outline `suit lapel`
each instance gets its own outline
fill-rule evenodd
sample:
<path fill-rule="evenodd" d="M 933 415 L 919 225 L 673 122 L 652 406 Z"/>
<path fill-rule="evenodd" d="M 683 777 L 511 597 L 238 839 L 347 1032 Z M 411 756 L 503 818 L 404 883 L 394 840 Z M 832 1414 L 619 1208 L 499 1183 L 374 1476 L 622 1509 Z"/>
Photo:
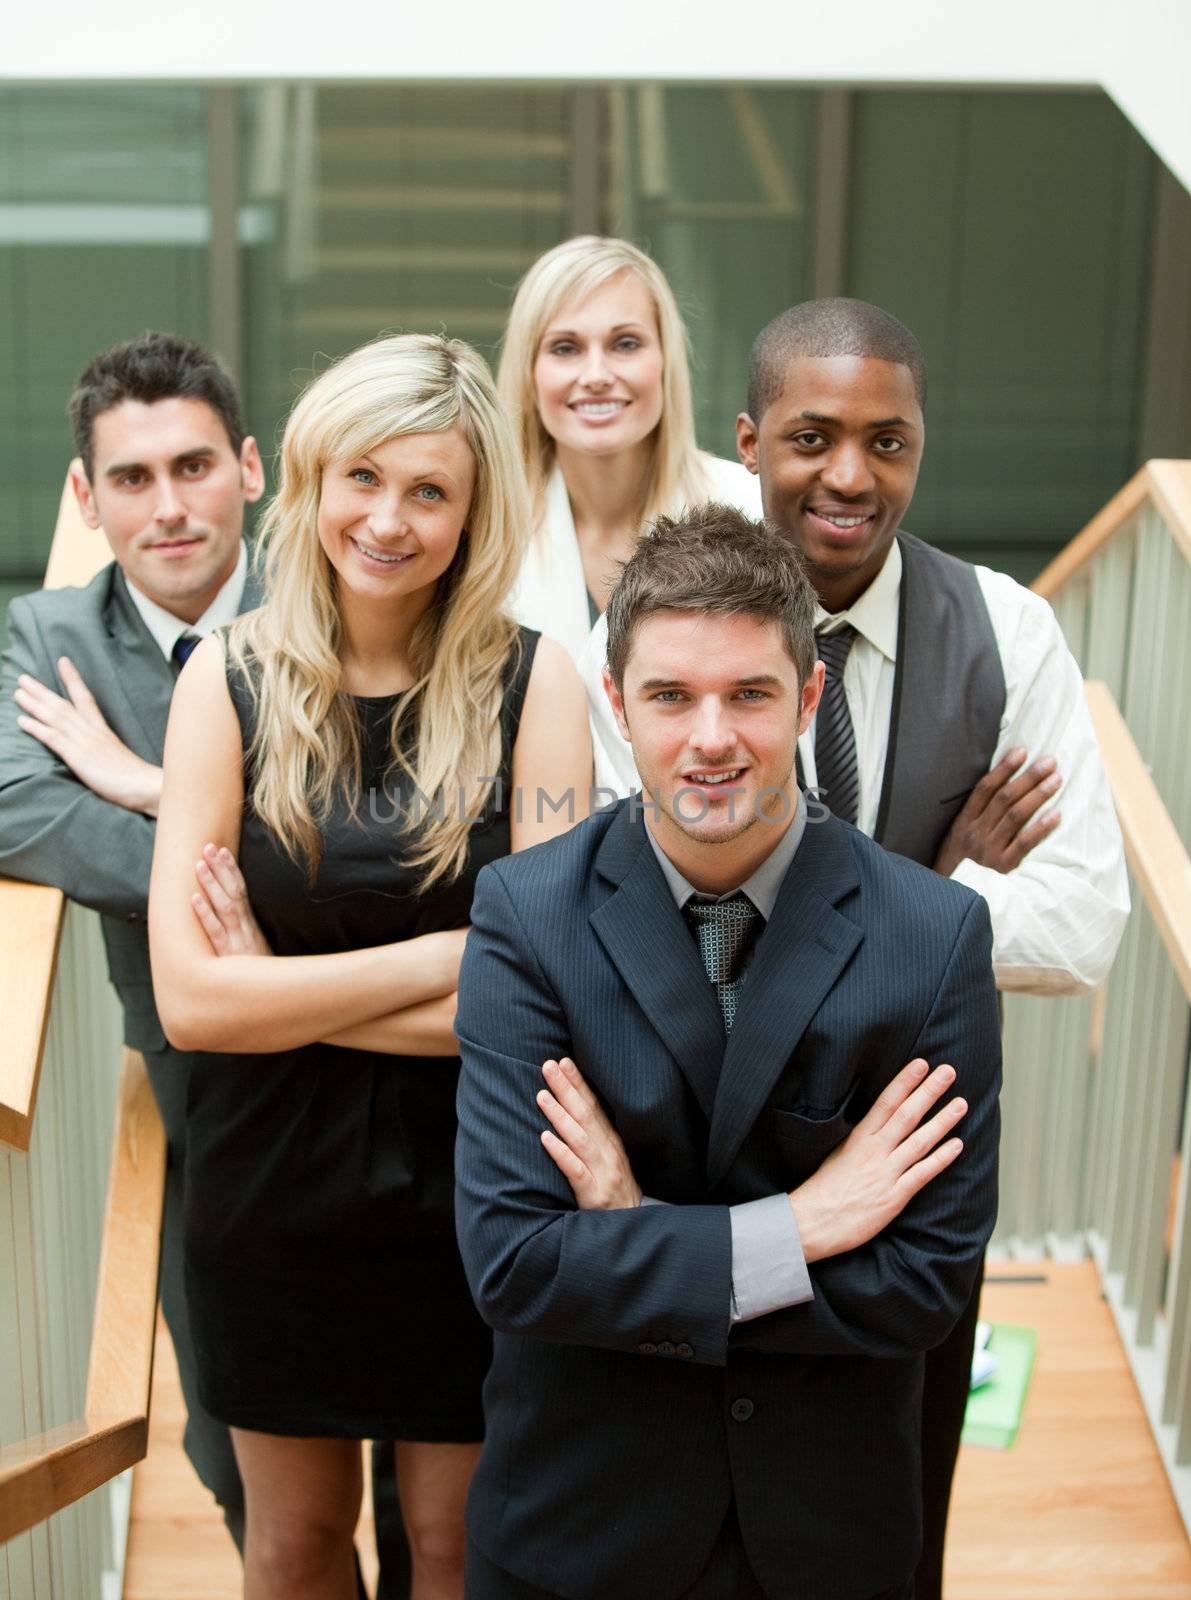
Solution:
<path fill-rule="evenodd" d="M 121 699 L 128 710 L 128 738 L 124 739 L 140 756 L 158 766 L 161 761 L 170 706 L 177 675 L 172 663 L 166 660 L 128 593 L 126 581 L 118 567 L 113 563 L 111 589 L 103 612 L 113 677 L 112 695 Z M 262 585 L 250 559 L 240 606 L 240 614 L 257 608 L 263 601 Z M 137 730 L 142 737 L 135 744 L 130 741 Z"/>
<path fill-rule="evenodd" d="M 721 1182 L 811 1019 L 864 936 L 860 927 L 835 909 L 836 903 L 858 885 L 855 863 L 845 826 L 832 819 L 809 825 L 784 880 L 772 917 L 761 936 L 741 992 L 715 1098 L 708 1152 L 708 1186 L 713 1189 Z"/>
<path fill-rule="evenodd" d="M 241 615 L 260 607 L 264 598 L 263 584 L 253 552 L 250 547 L 248 566 L 239 611 Z"/>
<path fill-rule="evenodd" d="M 111 593 L 104 617 L 112 666 L 112 693 L 123 700 L 128 709 L 130 727 L 139 730 L 142 737 L 137 753 L 154 764 L 160 765 L 175 674 L 128 596 L 122 575 L 117 568 L 114 572 Z"/>
<path fill-rule="evenodd" d="M 897 656 L 894 665 L 894 678 L 884 771 L 873 837 L 879 842 L 883 841 L 889 826 L 890 812 L 895 793 L 904 792 L 914 795 L 914 804 L 921 804 L 918 784 L 913 782 L 900 788 L 893 781 L 897 764 L 898 740 L 902 717 L 902 700 L 908 651 L 907 616 L 908 599 L 913 583 L 905 560 L 904 545 L 899 542 L 902 553 L 902 575 L 898 598 Z"/>
<path fill-rule="evenodd" d="M 694 940 L 683 919 L 647 839 L 639 804 L 629 799 L 614 818 L 595 861 L 597 872 L 617 888 L 590 916 L 591 925 L 630 991 L 689 1081 L 705 1115 L 711 1119 L 725 1043 L 721 1013 Z"/>

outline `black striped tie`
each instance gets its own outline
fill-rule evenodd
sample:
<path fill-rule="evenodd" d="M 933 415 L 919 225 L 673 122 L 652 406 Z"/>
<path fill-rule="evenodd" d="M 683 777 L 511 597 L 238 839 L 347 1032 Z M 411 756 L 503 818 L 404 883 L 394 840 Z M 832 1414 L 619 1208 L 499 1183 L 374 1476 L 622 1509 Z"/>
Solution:
<path fill-rule="evenodd" d="M 750 936 L 760 920 L 760 914 L 747 897 L 740 891 L 722 900 L 688 899 L 684 912 L 695 933 L 706 972 L 716 992 L 727 1032 L 731 1032 L 739 993 L 751 951 Z"/>
<path fill-rule="evenodd" d="M 816 716 L 815 739 L 815 757 L 817 789 L 832 813 L 846 822 L 857 822 L 860 784 L 854 731 L 843 683 L 846 662 L 857 632 L 851 624 L 845 624 L 835 631 L 816 633 L 817 652 L 826 669 L 825 685 Z"/>

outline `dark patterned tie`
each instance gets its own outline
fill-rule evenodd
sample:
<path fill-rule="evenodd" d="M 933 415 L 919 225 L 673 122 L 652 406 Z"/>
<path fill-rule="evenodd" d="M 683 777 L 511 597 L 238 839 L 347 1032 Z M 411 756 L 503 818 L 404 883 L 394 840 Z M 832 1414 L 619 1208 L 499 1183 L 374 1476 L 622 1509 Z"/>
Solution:
<path fill-rule="evenodd" d="M 751 947 L 751 935 L 761 919 L 757 910 L 741 891 L 721 900 L 689 899 L 683 911 L 693 929 L 707 974 L 715 990 L 723 1014 L 726 1031 L 730 1033 Z"/>
<path fill-rule="evenodd" d="M 854 731 L 843 683 L 846 662 L 856 635 L 855 627 L 845 624 L 831 633 L 816 633 L 816 650 L 826 669 L 825 685 L 816 716 L 815 741 L 816 786 L 832 813 L 846 822 L 857 822 L 860 784 Z"/>
<path fill-rule="evenodd" d="M 197 635 L 184 633 L 175 640 L 172 652 L 172 659 L 180 670 L 201 641 Z"/>

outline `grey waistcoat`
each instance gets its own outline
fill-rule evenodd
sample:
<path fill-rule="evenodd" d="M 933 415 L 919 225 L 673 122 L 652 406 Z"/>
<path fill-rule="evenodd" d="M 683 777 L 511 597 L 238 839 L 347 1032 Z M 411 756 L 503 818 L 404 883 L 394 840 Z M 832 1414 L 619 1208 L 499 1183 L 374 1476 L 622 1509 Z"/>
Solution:
<path fill-rule="evenodd" d="M 889 737 L 874 838 L 887 849 L 930 866 L 952 822 L 975 784 L 989 769 L 996 751 L 1005 704 L 1005 681 L 996 640 L 974 567 L 904 532 L 897 533 L 903 565 L 899 604 L 898 642 Z"/>

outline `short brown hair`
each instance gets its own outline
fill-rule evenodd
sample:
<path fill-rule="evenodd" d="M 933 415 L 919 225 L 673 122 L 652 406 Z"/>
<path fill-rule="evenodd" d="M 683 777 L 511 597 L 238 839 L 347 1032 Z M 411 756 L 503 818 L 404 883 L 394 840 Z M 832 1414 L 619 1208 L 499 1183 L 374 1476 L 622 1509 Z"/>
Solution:
<path fill-rule="evenodd" d="M 137 401 L 149 405 L 165 399 L 195 399 L 208 405 L 222 423 L 234 453 L 239 454 L 246 435 L 239 400 L 232 378 L 217 357 L 180 335 L 150 330 L 135 338 L 101 352 L 86 366 L 67 406 L 77 450 L 89 480 L 93 475 L 93 426 L 100 415 L 126 401 Z"/>
<path fill-rule="evenodd" d="M 765 522 L 753 520 L 731 506 L 709 502 L 674 518 L 660 517 L 645 531 L 611 595 L 607 610 L 609 672 L 621 692 L 637 625 L 649 615 L 663 610 L 725 615 L 745 614 L 778 623 L 786 649 L 803 684 L 812 671 L 817 655 L 814 636 L 815 593 L 807 577 L 801 556 L 791 541 Z"/>

